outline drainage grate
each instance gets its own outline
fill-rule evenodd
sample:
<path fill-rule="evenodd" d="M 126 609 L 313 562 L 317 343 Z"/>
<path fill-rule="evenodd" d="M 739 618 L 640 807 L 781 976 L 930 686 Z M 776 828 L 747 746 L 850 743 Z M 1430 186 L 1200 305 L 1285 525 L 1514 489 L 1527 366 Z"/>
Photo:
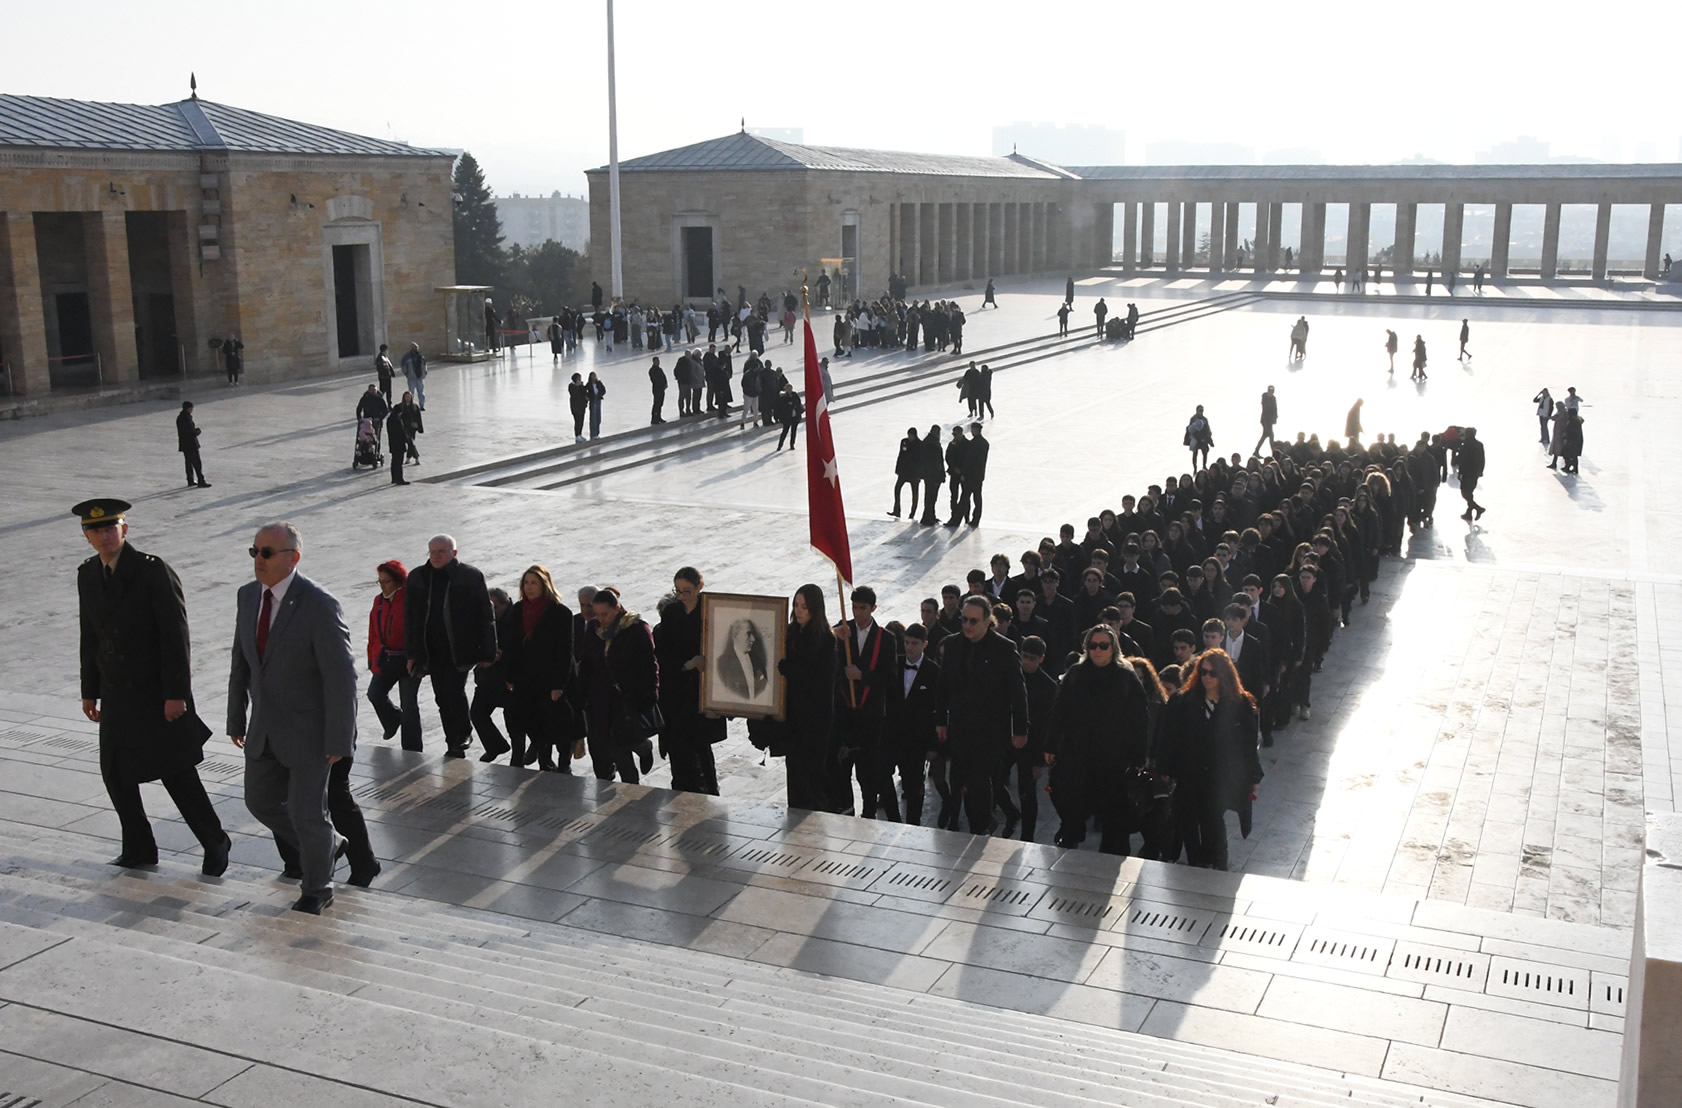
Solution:
<path fill-rule="evenodd" d="M 221 775 L 226 775 L 244 771 L 244 766 L 240 764 L 218 760 L 211 760 L 202 763 L 197 767 L 200 774 Z"/>
<path fill-rule="evenodd" d="M 1588 1009 L 1591 993 L 1589 971 L 1553 964 L 1502 957 L 1492 959 L 1485 991 L 1490 994 L 1584 1010 Z"/>
<path fill-rule="evenodd" d="M 30 744 L 47 737 L 46 733 L 37 732 L 14 728 L 0 732 L 0 743 L 19 746 Z"/>
<path fill-rule="evenodd" d="M 1592 1012 L 1621 1017 L 1626 1014 L 1626 994 L 1628 983 L 1627 977 L 1593 970 L 1591 977 L 1592 987 L 1590 1006 Z"/>
<path fill-rule="evenodd" d="M 568 817 L 560 815 L 551 815 L 538 820 L 536 825 L 569 834 L 584 834 L 600 825 L 600 820 L 576 817 Z"/>
<path fill-rule="evenodd" d="M 385 802 L 405 797 L 405 787 L 396 785 L 382 785 L 376 782 L 372 782 L 358 787 L 353 790 L 353 794 L 362 800 Z"/>
<path fill-rule="evenodd" d="M 893 866 L 878 876 L 868 887 L 868 891 L 894 897 L 935 904 L 945 903 L 953 893 L 961 876 L 937 869 L 900 863 Z"/>
<path fill-rule="evenodd" d="M 1390 963 L 1395 944 L 1394 940 L 1327 930 L 1318 927 L 1304 930 L 1291 959 L 1295 961 L 1383 975 Z"/>
<path fill-rule="evenodd" d="M 702 834 L 685 834 L 666 844 L 665 848 L 680 854 L 720 857 L 728 854 L 733 847 L 730 840 Z"/>
<path fill-rule="evenodd" d="M 1039 897 L 1039 889 L 1031 890 L 993 883 L 975 882 L 965 886 L 959 894 L 959 902 L 986 911 L 1000 911 L 1025 915 Z"/>
<path fill-rule="evenodd" d="M 632 826 L 603 826 L 586 837 L 590 845 L 611 842 L 640 846 L 652 844 L 665 837 L 667 833 L 664 829 L 652 831 Z"/>
<path fill-rule="evenodd" d="M 500 805 L 488 802 L 473 811 L 474 817 L 506 823 L 517 827 L 533 819 L 536 813 L 520 810 L 504 805 Z"/>
<path fill-rule="evenodd" d="M 437 795 L 422 801 L 415 806 L 419 808 L 425 808 L 444 813 L 467 813 L 472 808 L 468 801 L 444 795 Z"/>
<path fill-rule="evenodd" d="M 73 735 L 61 735 L 56 737 L 31 744 L 33 749 L 48 749 L 74 751 L 91 750 L 97 746 L 97 740 L 91 740 L 77 737 Z"/>
<path fill-rule="evenodd" d="M 722 861 L 734 868 L 744 868 L 758 870 L 780 870 L 791 873 L 800 869 L 812 860 L 812 856 L 770 847 L 755 846 L 746 849 Z"/>
<path fill-rule="evenodd" d="M 1216 920 L 1206 932 L 1200 945 L 1213 948 L 1239 951 L 1277 958 L 1289 958 L 1301 935 L 1301 926 L 1240 916 L 1232 916 Z"/>
<path fill-rule="evenodd" d="M 1475 991 L 1483 990 L 1488 977 L 1490 959 L 1488 955 L 1403 941 L 1396 944 L 1386 975 L 1398 979 Z"/>
<path fill-rule="evenodd" d="M 1124 899 L 1093 892 L 1055 888 L 1046 891 L 1028 915 L 1069 925 L 1100 929 L 1108 927 L 1125 911 L 1128 902 Z"/>
<path fill-rule="evenodd" d="M 897 872 L 889 876 L 888 884 L 907 891 L 930 892 L 942 892 L 950 887 L 951 881 L 930 876 Z"/>
<path fill-rule="evenodd" d="M 1206 930 L 1213 915 L 1194 911 L 1178 906 L 1136 900 L 1128 903 L 1115 929 L 1125 932 L 1146 935 L 1180 943 L 1197 944 Z"/>
<path fill-rule="evenodd" d="M 44 1103 L 40 1098 L 34 1097 L 28 1094 L 16 1093 L 10 1090 L 0 1089 L 0 1108 L 37 1108 Z"/>
<path fill-rule="evenodd" d="M 841 887 L 860 888 L 867 886 L 886 870 L 884 866 L 859 864 L 844 856 L 820 856 L 799 873 L 800 880 Z"/>

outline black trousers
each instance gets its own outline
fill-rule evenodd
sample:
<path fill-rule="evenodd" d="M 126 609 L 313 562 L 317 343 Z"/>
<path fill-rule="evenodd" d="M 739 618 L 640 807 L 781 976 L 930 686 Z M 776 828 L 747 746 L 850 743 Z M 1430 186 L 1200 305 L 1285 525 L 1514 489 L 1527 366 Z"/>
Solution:
<path fill-rule="evenodd" d="M 1112 775 L 1098 773 L 1090 768 L 1064 762 L 1052 768 L 1051 796 L 1061 824 L 1058 837 L 1063 844 L 1073 847 L 1084 840 L 1088 820 L 1096 814 L 1101 824 L 1100 852 L 1126 857 L 1130 854 L 1132 819 L 1124 782 Z"/>
<path fill-rule="evenodd" d="M 482 683 L 476 686 L 469 710 L 469 718 L 474 731 L 486 752 L 498 755 L 510 749 L 510 742 L 498 727 L 494 717 L 495 710 L 500 707 L 504 709 L 504 721 L 512 734 L 515 729 L 506 700 L 506 691 L 490 684 Z M 520 760 L 520 754 L 517 750 L 514 765 Z"/>
<path fill-rule="evenodd" d="M 570 773 L 570 749 L 563 750 L 560 764 L 556 760 L 556 749 L 565 745 L 562 733 L 562 703 L 552 699 L 549 689 L 535 687 L 516 681 L 505 716 L 513 753 L 513 765 L 525 761 L 528 740 L 540 767 L 547 770 L 563 768 Z M 487 750 L 496 749 L 485 743 Z"/>
<path fill-rule="evenodd" d="M 666 754 L 670 765 L 673 791 L 720 795 L 715 759 L 711 743 L 704 740 L 682 737 L 666 741 Z"/>
<path fill-rule="evenodd" d="M 392 484 L 404 482 L 404 466 L 405 462 L 404 450 L 394 446 L 389 455 L 389 466 Z"/>
<path fill-rule="evenodd" d="M 795 444 L 798 436 L 799 420 L 784 422 L 783 429 L 779 437 L 777 449 L 781 450 L 786 438 L 791 450 L 795 448 Z"/>
<path fill-rule="evenodd" d="M 996 785 L 998 806 L 1008 813 L 1015 813 L 1021 824 L 1020 837 L 1022 841 L 1032 841 L 1038 821 L 1038 779 L 1035 775 L 1036 768 L 1045 766 L 1043 752 L 1027 748 L 1020 750 L 1011 747 L 1004 753 L 1004 770 Z M 1008 792 L 1008 783 L 1013 771 L 1016 779 L 1017 803 L 1012 805 Z"/>
<path fill-rule="evenodd" d="M 587 746 L 594 776 L 600 780 L 613 781 L 616 775 L 625 783 L 635 784 L 640 782 L 639 752 L 651 752 L 651 740 L 625 741 L 615 735 L 615 728 L 611 717 L 592 712 L 588 717 L 589 733 Z"/>
<path fill-rule="evenodd" d="M 195 768 L 188 768 L 159 779 L 180 812 L 185 823 L 207 850 L 222 844 L 226 837 L 221 823 Z M 137 783 L 119 780 L 114 772 L 106 770 L 103 775 L 108 794 L 120 823 L 122 835 L 122 854 L 144 860 L 158 858 L 158 849 Z"/>
<path fill-rule="evenodd" d="M 960 505 L 962 504 L 966 513 L 968 502 L 965 496 L 964 482 L 955 473 L 949 482 L 949 521 L 954 522 L 961 521 L 965 516 L 960 514 Z"/>
<path fill-rule="evenodd" d="M 202 465 L 200 450 L 196 448 L 183 452 L 187 484 L 195 484 L 195 472 L 197 482 L 201 483 L 205 481 Z"/>
<path fill-rule="evenodd" d="M 920 523 L 931 525 L 937 523 L 936 506 L 936 499 L 941 480 L 924 478 L 922 482 L 923 486 L 923 511 Z"/>
<path fill-rule="evenodd" d="M 583 432 L 584 422 L 587 412 L 587 408 L 577 408 L 572 411 L 574 427 L 574 432 L 575 438 L 582 436 Z"/>
<path fill-rule="evenodd" d="M 971 833 L 984 835 L 990 833 L 993 827 L 992 814 L 995 802 L 996 786 L 1004 777 L 1003 759 L 998 751 L 959 746 L 953 753 L 953 791 L 961 793 L 964 812 Z"/>
<path fill-rule="evenodd" d="M 980 525 L 983 507 L 983 481 L 978 480 L 971 482 L 967 481 L 962 484 L 962 489 L 955 517 L 961 521 L 966 520 L 973 525 Z"/>
<path fill-rule="evenodd" d="M 900 797 L 903 807 L 903 821 L 909 824 L 920 825 L 926 794 L 926 780 L 928 765 L 926 744 L 908 742 L 901 737 L 890 740 L 897 751 L 897 766 L 900 782 Z M 892 799 L 891 782 L 887 797 Z M 921 745 L 923 749 L 912 749 Z"/>
<path fill-rule="evenodd" d="M 651 424 L 663 423 L 663 407 L 665 392 L 664 388 L 652 391 Z"/>
<path fill-rule="evenodd" d="M 386 671 L 372 675 L 366 696 L 375 709 L 384 731 L 389 734 L 400 731 L 402 748 L 406 750 L 418 751 L 422 750 L 422 732 L 418 706 L 419 678 L 407 672 L 406 659 L 401 656 L 388 656 Z M 391 703 L 389 692 L 395 685 L 399 690 L 400 708 Z"/>
<path fill-rule="evenodd" d="M 908 485 L 911 490 L 911 506 L 908 514 L 915 516 L 918 512 L 919 484 L 915 477 L 897 477 L 894 489 L 894 499 L 893 514 L 898 517 L 901 512 L 901 492 Z"/>
<path fill-rule="evenodd" d="M 791 731 L 785 759 L 787 805 L 791 810 L 826 811 L 830 809 L 824 775 L 825 756 L 829 749 L 828 735 L 802 734 Z"/>
<path fill-rule="evenodd" d="M 470 708 L 465 688 L 468 674 L 448 662 L 448 646 L 429 643 L 428 648 L 432 657 L 446 660 L 431 665 L 428 672 L 444 732 L 446 747 L 451 749 L 466 748 L 472 737 Z"/>
<path fill-rule="evenodd" d="M 1177 818 L 1188 864 L 1225 871 L 1228 865 L 1227 827 L 1224 820 L 1225 810 L 1217 801 L 1203 799 L 1177 809 Z"/>
<path fill-rule="evenodd" d="M 364 816 L 351 791 L 350 776 L 353 758 L 341 758 L 329 771 L 327 794 L 328 811 L 333 827 L 346 841 L 346 857 L 354 871 L 368 871 L 378 864 L 372 848 Z M 277 836 L 274 841 L 284 865 L 294 872 L 300 868 L 300 857 L 296 846 Z"/>

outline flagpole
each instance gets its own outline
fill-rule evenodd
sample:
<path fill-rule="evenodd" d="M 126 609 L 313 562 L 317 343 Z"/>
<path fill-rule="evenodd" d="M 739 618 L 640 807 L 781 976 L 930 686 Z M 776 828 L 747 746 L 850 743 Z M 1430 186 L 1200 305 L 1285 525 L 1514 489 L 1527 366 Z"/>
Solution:
<path fill-rule="evenodd" d="M 611 285 L 611 296 L 616 300 L 623 298 L 623 277 L 621 231 L 619 162 L 617 152 L 616 89 L 613 0 L 606 0 L 607 24 L 607 56 L 610 159 L 609 170 Z"/>
<path fill-rule="evenodd" d="M 838 610 L 842 616 L 842 623 L 845 628 L 848 600 L 844 581 L 838 565 L 835 569 L 839 603 Z M 805 326 L 809 333 L 811 329 L 807 271 L 802 270 L 801 300 Z M 852 634 L 849 628 L 842 636 L 843 640 L 847 667 L 852 668 L 855 664 L 853 656 Z M 856 684 L 850 677 L 847 682 L 850 706 L 856 710 L 858 706 Z M 811 449 L 811 434 L 807 433 L 808 449 Z"/>

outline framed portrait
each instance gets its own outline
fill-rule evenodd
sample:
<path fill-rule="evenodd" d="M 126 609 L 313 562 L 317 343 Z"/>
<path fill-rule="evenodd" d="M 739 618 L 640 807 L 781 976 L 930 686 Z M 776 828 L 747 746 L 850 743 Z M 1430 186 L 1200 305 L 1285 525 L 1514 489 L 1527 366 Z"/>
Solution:
<path fill-rule="evenodd" d="M 787 597 L 707 592 L 702 593 L 702 653 L 701 709 L 723 715 L 747 718 L 783 718 L 785 708 L 785 683 L 776 666 L 783 654 L 788 616 Z"/>

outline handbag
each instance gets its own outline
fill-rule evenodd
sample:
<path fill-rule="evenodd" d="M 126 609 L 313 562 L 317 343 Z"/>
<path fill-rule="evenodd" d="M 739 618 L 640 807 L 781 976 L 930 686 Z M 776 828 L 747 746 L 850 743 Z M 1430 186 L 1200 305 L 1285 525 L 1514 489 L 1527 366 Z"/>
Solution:
<path fill-rule="evenodd" d="M 652 737 L 664 729 L 667 724 L 657 701 L 641 709 L 631 707 L 620 692 L 621 702 L 621 713 L 620 725 L 624 742 L 639 742 Z"/>

